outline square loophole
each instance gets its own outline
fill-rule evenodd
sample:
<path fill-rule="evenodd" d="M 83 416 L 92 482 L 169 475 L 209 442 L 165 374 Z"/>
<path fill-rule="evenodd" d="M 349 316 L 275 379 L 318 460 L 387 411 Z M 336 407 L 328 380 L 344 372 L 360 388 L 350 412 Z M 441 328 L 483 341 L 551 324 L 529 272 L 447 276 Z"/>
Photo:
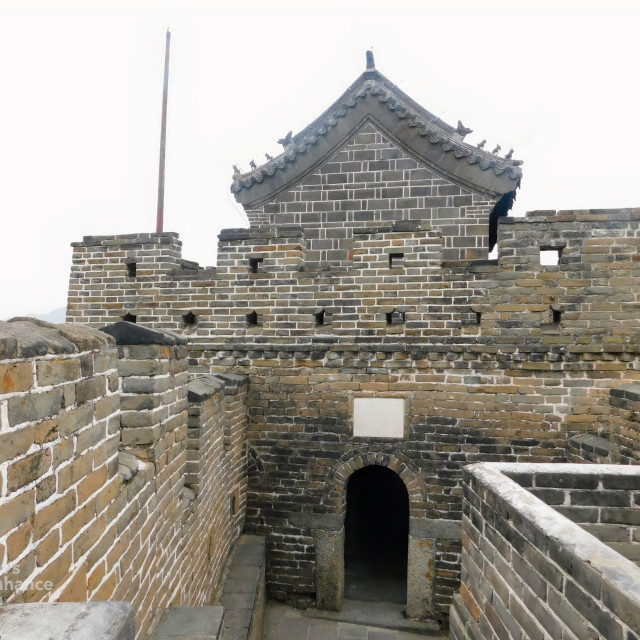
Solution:
<path fill-rule="evenodd" d="M 560 264 L 562 255 L 563 247 L 540 247 L 540 264 L 547 266 L 555 266 Z"/>
<path fill-rule="evenodd" d="M 252 311 L 246 315 L 247 327 L 253 327 L 260 326 L 261 322 L 261 319 L 259 315 L 256 311 Z"/>
<path fill-rule="evenodd" d="M 392 311 L 385 314 L 386 320 L 387 325 L 401 325 L 405 324 L 405 319 L 406 317 L 405 312 L 400 311 L 394 308 Z"/>
<path fill-rule="evenodd" d="M 404 253 L 397 252 L 395 253 L 389 253 L 389 268 L 394 269 L 399 268 L 404 268 Z"/>
<path fill-rule="evenodd" d="M 182 316 L 182 320 L 184 325 L 187 326 L 193 326 L 197 324 L 197 316 L 191 311 L 190 311 L 183 315 Z"/>

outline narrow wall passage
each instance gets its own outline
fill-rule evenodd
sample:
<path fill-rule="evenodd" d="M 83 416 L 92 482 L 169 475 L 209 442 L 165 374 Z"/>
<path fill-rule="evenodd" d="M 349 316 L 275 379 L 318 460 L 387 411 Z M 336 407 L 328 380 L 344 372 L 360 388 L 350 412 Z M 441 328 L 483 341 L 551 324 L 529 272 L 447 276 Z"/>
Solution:
<path fill-rule="evenodd" d="M 347 487 L 347 506 L 345 540 L 345 597 L 349 599 L 406 603 L 409 508 L 408 493 L 403 482 L 397 474 L 386 467 L 371 465 L 354 472 L 349 479 Z"/>

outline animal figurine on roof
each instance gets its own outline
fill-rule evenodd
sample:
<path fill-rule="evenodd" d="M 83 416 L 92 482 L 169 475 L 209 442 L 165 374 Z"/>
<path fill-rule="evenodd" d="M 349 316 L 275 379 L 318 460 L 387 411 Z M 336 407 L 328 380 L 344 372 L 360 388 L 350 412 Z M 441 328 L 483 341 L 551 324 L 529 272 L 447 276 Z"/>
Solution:
<path fill-rule="evenodd" d="M 283 146 L 285 148 L 291 143 L 292 137 L 292 131 L 289 131 L 284 138 L 279 139 L 277 142 Z"/>
<path fill-rule="evenodd" d="M 456 132 L 464 138 L 467 135 L 473 132 L 472 128 L 465 127 L 462 122 L 458 119 L 457 129 L 456 127 Z"/>

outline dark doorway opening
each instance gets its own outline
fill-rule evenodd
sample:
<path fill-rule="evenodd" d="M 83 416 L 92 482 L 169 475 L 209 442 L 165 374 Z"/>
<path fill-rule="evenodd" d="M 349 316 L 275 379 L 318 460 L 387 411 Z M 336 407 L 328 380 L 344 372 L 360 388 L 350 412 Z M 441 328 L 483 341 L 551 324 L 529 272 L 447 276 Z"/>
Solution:
<path fill-rule="evenodd" d="M 383 466 L 371 465 L 352 473 L 347 485 L 347 510 L 345 526 L 345 598 L 357 600 L 406 603 L 409 515 L 409 499 L 405 484 L 396 473 Z"/>

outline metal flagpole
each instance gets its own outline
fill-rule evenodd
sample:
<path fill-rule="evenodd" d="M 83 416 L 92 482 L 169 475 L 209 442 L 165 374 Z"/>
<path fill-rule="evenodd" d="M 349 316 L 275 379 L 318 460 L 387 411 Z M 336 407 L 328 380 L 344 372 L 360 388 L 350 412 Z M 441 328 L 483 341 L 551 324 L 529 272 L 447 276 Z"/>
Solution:
<path fill-rule="evenodd" d="M 169 63 L 170 41 L 171 34 L 167 29 L 166 36 L 165 59 L 161 125 L 160 157 L 159 166 L 158 199 L 157 212 L 156 233 L 163 233 L 164 199 L 165 163 L 166 133 L 167 100 L 168 94 L 168 81 Z"/>

